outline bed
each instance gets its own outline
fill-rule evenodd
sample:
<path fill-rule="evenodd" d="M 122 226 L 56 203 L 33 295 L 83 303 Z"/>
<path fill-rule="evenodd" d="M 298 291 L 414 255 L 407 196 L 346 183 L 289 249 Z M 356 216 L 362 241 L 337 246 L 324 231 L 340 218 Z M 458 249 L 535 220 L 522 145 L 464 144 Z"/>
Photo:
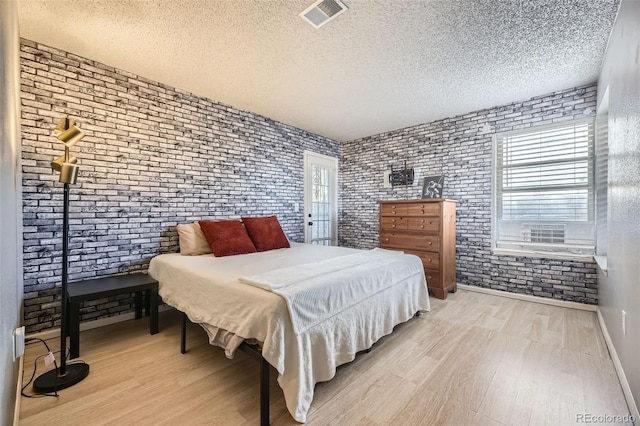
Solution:
<path fill-rule="evenodd" d="M 202 326 L 209 335 L 209 342 L 224 349 L 227 357 L 231 358 L 242 343 L 247 340 L 260 343 L 262 356 L 278 373 L 278 382 L 283 391 L 287 408 L 296 421 L 305 423 L 313 398 L 315 384 L 333 378 L 337 367 L 353 360 L 358 352 L 370 348 L 380 337 L 392 333 L 394 326 L 410 319 L 417 313 L 430 309 L 425 277 L 420 259 L 415 256 L 377 249 L 375 262 L 364 263 L 364 250 L 291 243 L 292 247 L 218 258 L 212 255 L 184 256 L 177 254 L 165 254 L 153 257 L 148 273 L 159 282 L 159 292 L 164 302 L 186 314 L 189 320 Z M 335 290 L 309 292 L 292 299 L 279 293 L 261 288 L 261 280 L 268 282 L 275 276 L 291 277 L 296 268 L 328 282 Z M 302 308 L 302 323 L 290 309 L 297 304 L 301 306 L 321 306 L 321 316 L 308 319 L 309 313 Z M 360 257 L 360 266 L 349 268 L 337 266 Z M 327 265 L 334 265 L 325 273 L 317 274 Z"/>

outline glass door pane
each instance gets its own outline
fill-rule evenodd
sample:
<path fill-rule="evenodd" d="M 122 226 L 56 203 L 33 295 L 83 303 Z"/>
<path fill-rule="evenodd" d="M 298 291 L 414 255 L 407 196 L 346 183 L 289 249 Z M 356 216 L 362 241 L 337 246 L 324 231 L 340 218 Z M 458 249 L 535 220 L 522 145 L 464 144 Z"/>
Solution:
<path fill-rule="evenodd" d="M 312 153 L 305 153 L 305 172 L 306 176 L 305 195 L 305 215 L 306 223 L 305 242 L 320 245 L 334 245 L 337 241 L 337 225 L 336 221 L 337 211 L 336 201 L 337 183 L 336 175 L 337 165 L 337 159 Z"/>

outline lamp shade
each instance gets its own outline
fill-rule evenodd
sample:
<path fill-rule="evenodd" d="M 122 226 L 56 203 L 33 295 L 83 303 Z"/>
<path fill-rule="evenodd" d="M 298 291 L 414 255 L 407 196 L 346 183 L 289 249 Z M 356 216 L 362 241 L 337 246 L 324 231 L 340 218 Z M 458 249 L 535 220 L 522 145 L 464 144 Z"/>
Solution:
<path fill-rule="evenodd" d="M 54 171 L 58 171 L 59 173 L 62 169 L 62 166 L 65 161 L 65 155 L 63 155 L 51 162 L 51 166 Z M 66 163 L 75 164 L 77 163 L 77 158 L 73 155 L 69 155 L 69 157 Z"/>
<path fill-rule="evenodd" d="M 67 148 L 71 147 L 86 136 L 79 128 L 75 126 L 75 120 L 65 117 L 60 120 L 54 131 L 55 136 L 64 143 Z"/>
<path fill-rule="evenodd" d="M 67 130 L 57 136 L 57 138 L 63 142 L 67 147 L 71 147 L 86 136 L 80 129 L 75 126 L 72 126 Z"/>
<path fill-rule="evenodd" d="M 68 117 L 63 117 L 63 119 L 62 117 L 55 128 L 54 127 L 53 133 L 57 136 L 69 129 L 72 126 L 74 126 L 75 122 L 73 119 L 69 119 Z"/>
<path fill-rule="evenodd" d="M 62 163 L 61 167 L 60 174 L 59 182 L 64 183 L 71 184 L 75 184 L 77 180 L 78 173 L 80 168 L 79 166 L 71 163 Z"/>

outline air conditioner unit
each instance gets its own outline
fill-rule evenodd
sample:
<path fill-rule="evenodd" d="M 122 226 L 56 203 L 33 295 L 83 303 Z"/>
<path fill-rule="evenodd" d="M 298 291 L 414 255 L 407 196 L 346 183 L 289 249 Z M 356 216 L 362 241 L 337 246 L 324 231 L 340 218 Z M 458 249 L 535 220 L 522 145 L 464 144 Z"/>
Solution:
<path fill-rule="evenodd" d="M 562 244 L 565 243 L 565 238 L 566 224 L 522 224 L 523 240 L 527 242 L 536 243 Z"/>

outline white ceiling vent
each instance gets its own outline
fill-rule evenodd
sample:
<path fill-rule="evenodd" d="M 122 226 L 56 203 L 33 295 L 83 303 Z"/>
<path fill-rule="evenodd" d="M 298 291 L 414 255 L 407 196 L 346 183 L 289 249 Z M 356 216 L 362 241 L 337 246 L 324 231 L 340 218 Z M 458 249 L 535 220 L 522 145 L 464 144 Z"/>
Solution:
<path fill-rule="evenodd" d="M 299 14 L 317 29 L 347 10 L 346 4 L 339 0 L 318 0 L 301 13 Z"/>

